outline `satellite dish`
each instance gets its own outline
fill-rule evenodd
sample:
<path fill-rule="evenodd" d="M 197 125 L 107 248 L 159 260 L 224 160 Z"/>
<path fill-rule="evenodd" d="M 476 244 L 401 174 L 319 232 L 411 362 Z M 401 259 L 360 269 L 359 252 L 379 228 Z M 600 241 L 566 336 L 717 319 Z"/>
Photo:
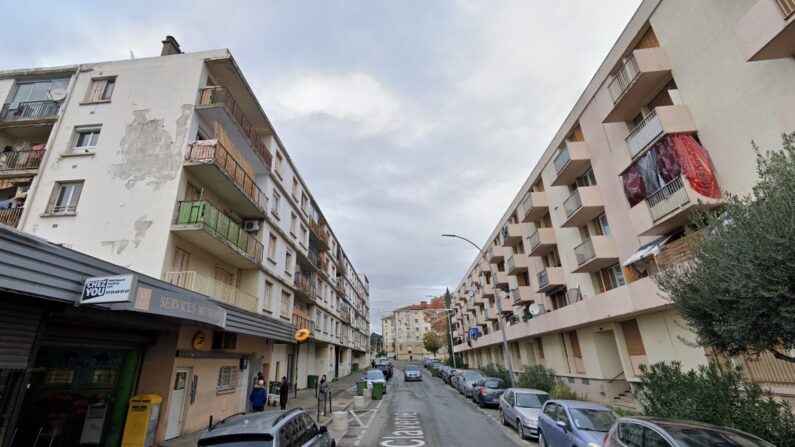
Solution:
<path fill-rule="evenodd" d="M 49 95 L 51 100 L 55 101 L 59 101 L 64 99 L 67 95 L 67 93 L 65 89 L 61 88 L 57 88 L 49 91 Z"/>
<path fill-rule="evenodd" d="M 545 311 L 543 305 L 538 303 L 532 303 L 528 308 L 528 310 L 532 316 L 537 316 L 544 313 Z"/>

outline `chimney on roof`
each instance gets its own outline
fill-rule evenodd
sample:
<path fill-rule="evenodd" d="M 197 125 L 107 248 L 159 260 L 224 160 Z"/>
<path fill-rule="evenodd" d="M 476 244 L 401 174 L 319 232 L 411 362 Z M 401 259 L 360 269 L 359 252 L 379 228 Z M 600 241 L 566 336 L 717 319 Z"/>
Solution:
<path fill-rule="evenodd" d="M 176 54 L 181 54 L 182 52 L 179 44 L 173 36 L 167 35 L 164 41 L 162 41 L 163 47 L 162 46 L 161 56 L 171 55 Z"/>

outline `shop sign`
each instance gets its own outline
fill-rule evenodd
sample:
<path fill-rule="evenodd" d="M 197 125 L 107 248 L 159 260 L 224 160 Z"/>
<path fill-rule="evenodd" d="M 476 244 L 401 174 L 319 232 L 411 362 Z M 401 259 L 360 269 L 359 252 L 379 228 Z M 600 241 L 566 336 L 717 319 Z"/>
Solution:
<path fill-rule="evenodd" d="M 133 291 L 136 284 L 136 280 L 135 275 L 129 274 L 127 275 L 121 275 L 101 277 L 90 277 L 85 280 L 80 302 L 80 304 L 89 304 L 112 303 L 127 302 L 131 301 Z"/>

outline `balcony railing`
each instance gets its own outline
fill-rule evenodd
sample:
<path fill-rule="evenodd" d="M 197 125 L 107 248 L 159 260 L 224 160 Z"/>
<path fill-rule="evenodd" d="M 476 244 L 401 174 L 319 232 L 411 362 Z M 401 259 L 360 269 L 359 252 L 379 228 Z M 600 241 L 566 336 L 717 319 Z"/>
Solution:
<path fill-rule="evenodd" d="M 522 208 L 525 215 L 526 215 L 531 211 L 533 207 L 532 192 L 528 192 L 522 203 Z"/>
<path fill-rule="evenodd" d="M 559 174 L 568 163 L 570 160 L 570 156 L 568 147 L 565 143 L 560 149 L 558 153 L 553 160 L 553 164 L 555 168 L 557 174 Z"/>
<path fill-rule="evenodd" d="M 165 276 L 165 281 L 177 286 L 205 295 L 217 301 L 219 301 L 256 313 L 259 301 L 257 297 L 226 283 L 200 274 L 194 271 L 177 271 L 175 272 L 167 272 Z"/>
<path fill-rule="evenodd" d="M 292 325 L 300 329 L 309 329 L 310 333 L 314 334 L 315 330 L 315 322 L 308 317 L 298 314 L 294 310 L 292 317 Z"/>
<path fill-rule="evenodd" d="M 257 154 L 270 169 L 272 165 L 272 156 L 265 145 L 258 136 L 253 126 L 242 109 L 231 94 L 225 87 L 215 86 L 209 86 L 200 89 L 200 105 L 222 105 L 226 107 L 239 126 L 241 131 Z"/>
<path fill-rule="evenodd" d="M 579 191 L 579 189 L 575 189 L 570 195 L 564 202 L 563 204 L 567 219 L 569 217 L 582 207 L 582 203 Z"/>
<path fill-rule="evenodd" d="M 253 203 L 263 212 L 267 212 L 268 200 L 266 196 L 242 167 L 217 140 L 204 140 L 190 143 L 185 159 L 189 161 L 215 164 L 231 178 L 238 188 L 244 192 Z"/>
<path fill-rule="evenodd" d="M 575 247 L 574 252 L 579 266 L 592 259 L 596 256 L 595 251 L 592 240 L 590 238 L 585 241 L 579 245 Z"/>
<path fill-rule="evenodd" d="M 543 270 L 537 274 L 537 278 L 539 283 L 539 288 L 546 287 L 549 283 L 549 276 L 547 270 Z"/>
<path fill-rule="evenodd" d="M 327 247 L 329 246 L 329 235 L 326 229 L 325 225 L 321 224 L 310 218 L 308 219 L 310 231 L 315 235 L 315 237 Z"/>
<path fill-rule="evenodd" d="M 263 252 L 263 245 L 252 236 L 247 233 L 235 222 L 207 201 L 181 201 L 177 203 L 178 210 L 175 224 L 202 224 L 204 229 L 216 237 L 232 245 L 241 251 L 250 259 L 258 263 L 262 262 Z"/>
<path fill-rule="evenodd" d="M 4 153 L 0 157 L 0 171 L 24 170 L 33 169 L 37 169 L 40 165 L 44 155 L 45 151 L 44 149 L 27 149 Z"/>
<path fill-rule="evenodd" d="M 788 19 L 791 15 L 795 14 L 795 0 L 776 0 L 776 2 L 783 15 L 785 19 Z"/>
<path fill-rule="evenodd" d="M 0 114 L 0 121 L 16 121 L 20 120 L 48 118 L 57 116 L 62 101 L 42 100 L 44 101 L 37 101 L 14 103 L 5 103 Z"/>
<path fill-rule="evenodd" d="M 20 207 L 18 208 L 14 208 L 0 209 L 0 223 L 12 227 L 17 227 L 22 213 L 24 208 Z"/>
<path fill-rule="evenodd" d="M 512 271 L 515 267 L 516 265 L 514 256 L 510 256 L 506 261 L 506 269 L 508 272 Z"/>
<path fill-rule="evenodd" d="M 630 55 L 621 67 L 615 74 L 608 87 L 614 103 L 618 101 L 632 84 L 640 72 L 637 65 L 633 52 Z"/>
<path fill-rule="evenodd" d="M 655 192 L 649 195 L 646 199 L 653 221 L 657 221 L 663 217 L 673 212 L 690 201 L 681 176 L 674 179 Z"/>
<path fill-rule="evenodd" d="M 508 239 L 509 233 L 509 227 L 507 223 L 501 230 L 502 240 L 504 241 Z"/>
<path fill-rule="evenodd" d="M 294 276 L 294 284 L 296 288 L 312 299 L 315 299 L 316 295 L 316 287 L 315 283 L 312 278 L 297 271 Z"/>
<path fill-rule="evenodd" d="M 529 236 L 530 249 L 531 251 L 538 247 L 541 244 L 539 232 L 537 229 L 534 233 Z"/>
<path fill-rule="evenodd" d="M 626 138 L 626 141 L 631 157 L 634 158 L 661 135 L 663 132 L 662 124 L 655 110 L 645 117 L 629 134 Z"/>

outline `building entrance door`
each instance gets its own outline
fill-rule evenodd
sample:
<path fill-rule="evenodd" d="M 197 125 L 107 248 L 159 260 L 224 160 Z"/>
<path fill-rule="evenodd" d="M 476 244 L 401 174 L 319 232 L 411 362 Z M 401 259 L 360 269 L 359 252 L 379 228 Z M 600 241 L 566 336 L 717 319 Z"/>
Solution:
<path fill-rule="evenodd" d="M 190 374 L 190 369 L 186 368 L 178 368 L 173 383 L 169 407 L 166 434 L 165 439 L 171 439 L 177 437 L 181 434 L 186 393 L 186 388 Z"/>

